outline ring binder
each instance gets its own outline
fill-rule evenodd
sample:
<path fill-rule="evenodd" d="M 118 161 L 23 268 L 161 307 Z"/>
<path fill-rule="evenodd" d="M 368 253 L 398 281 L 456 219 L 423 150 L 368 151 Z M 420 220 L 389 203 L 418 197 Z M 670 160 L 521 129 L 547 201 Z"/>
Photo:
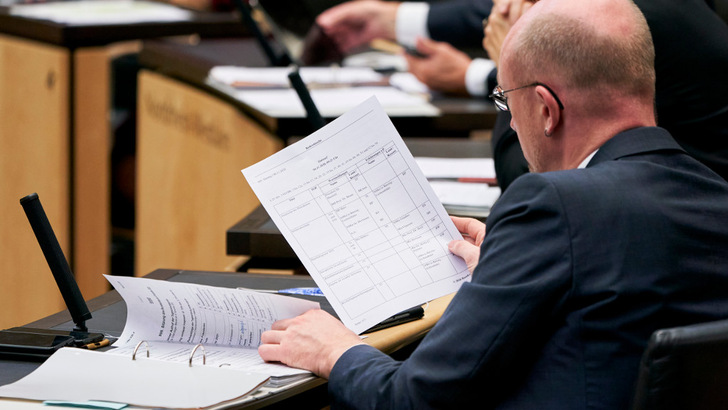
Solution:
<path fill-rule="evenodd" d="M 192 366 L 192 362 L 195 354 L 198 348 L 202 348 L 202 364 L 205 365 L 206 363 L 206 353 L 203 344 L 199 343 L 192 348 L 190 352 L 188 363 L 190 368 Z M 145 340 L 141 340 L 143 341 L 138 342 L 133 351 L 132 356 L 132 360 L 136 360 L 136 356 L 138 351 L 143 343 L 146 347 L 146 357 L 150 357 L 150 351 L 148 342 Z M 232 366 L 228 363 L 222 363 L 217 367 Z"/>
<path fill-rule="evenodd" d="M 196 344 L 192 349 L 189 358 L 189 367 L 192 367 L 192 361 L 195 353 L 198 348 L 202 348 L 202 352 L 203 364 L 204 366 L 206 363 L 206 358 L 205 349 L 203 345 L 201 344 Z"/>
<path fill-rule="evenodd" d="M 138 350 L 142 343 L 144 343 L 146 346 L 146 357 L 149 357 L 149 344 L 144 340 L 143 340 L 139 342 L 134 349 L 132 356 L 132 360 L 135 360 L 136 355 Z"/>

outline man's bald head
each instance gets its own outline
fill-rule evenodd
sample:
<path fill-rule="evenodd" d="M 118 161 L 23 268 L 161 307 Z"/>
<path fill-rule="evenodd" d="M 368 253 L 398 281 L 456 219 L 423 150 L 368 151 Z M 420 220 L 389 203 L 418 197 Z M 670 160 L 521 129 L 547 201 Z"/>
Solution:
<path fill-rule="evenodd" d="M 575 90 L 591 90 L 619 92 L 631 96 L 652 100 L 654 96 L 654 48 L 648 26 L 642 14 L 631 0 L 542 0 L 520 19 L 508 36 L 504 44 L 504 62 L 509 72 L 520 79 L 519 83 L 528 83 L 534 81 L 548 81 Z"/>

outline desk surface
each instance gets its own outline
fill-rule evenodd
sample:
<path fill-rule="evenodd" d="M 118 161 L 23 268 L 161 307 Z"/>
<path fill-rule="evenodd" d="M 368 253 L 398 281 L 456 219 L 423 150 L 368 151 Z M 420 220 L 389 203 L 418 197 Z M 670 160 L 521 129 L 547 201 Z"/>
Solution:
<path fill-rule="evenodd" d="M 307 276 L 241 274 L 237 273 L 166 270 L 157 270 L 145 276 L 154 279 L 203 284 L 224 287 L 245 287 L 259 289 L 277 289 L 291 287 L 314 286 L 313 280 Z M 435 324 L 451 300 L 452 296 L 446 296 L 430 303 L 422 319 L 368 334 L 367 343 L 387 353 L 393 353 L 421 339 Z M 90 331 L 118 337 L 123 330 L 126 316 L 126 307 L 117 291 L 112 291 L 88 301 L 88 305 L 93 314 L 93 318 L 86 322 Z M 312 389 L 319 390 L 324 398 L 326 394 L 326 383 L 324 379 L 317 378 L 280 393 L 259 399 L 250 404 L 252 409 L 273 404 L 281 405 L 280 401 L 302 394 L 309 394 Z M 40 363 L 6 360 L 0 360 L 0 385 L 11 383 L 28 374 L 38 367 Z M 28 327 L 61 329 L 71 329 L 73 325 L 67 310 L 29 324 Z M 321 298 L 301 296 L 320 302 Z M 0 399 L 0 407 L 9 402 Z M 301 403 L 296 396 L 297 406 Z M 322 303 L 322 308 L 326 309 L 326 304 Z"/>
<path fill-rule="evenodd" d="M 131 24 L 74 25 L 58 23 L 46 20 L 32 19 L 18 16 L 10 15 L 7 8 L 0 8 L 0 33 L 8 34 L 45 43 L 71 48 L 105 45 L 113 42 L 142 39 L 157 37 L 183 35 L 196 33 L 208 37 L 228 37 L 248 35 L 248 31 L 234 14 L 230 13 L 210 12 L 193 12 L 192 18 L 187 21 L 163 22 L 150 22 Z"/>
<path fill-rule="evenodd" d="M 251 38 L 245 39 L 204 39 L 194 45 L 164 40 L 150 40 L 144 41 L 139 57 L 140 63 L 144 66 L 188 83 L 204 90 L 239 107 L 271 131 L 284 138 L 305 134 L 311 128 L 305 118 L 271 118 L 247 106 L 228 95 L 204 84 L 207 74 L 212 67 L 220 65 L 232 65 L 256 67 L 266 66 L 267 61 L 257 42 Z M 420 136 L 424 137 L 439 136 L 468 136 L 472 130 L 492 129 L 497 112 L 493 104 L 483 99 L 434 95 L 432 102 L 442 113 L 438 117 L 396 117 L 392 119 L 399 132 L 404 136 Z"/>

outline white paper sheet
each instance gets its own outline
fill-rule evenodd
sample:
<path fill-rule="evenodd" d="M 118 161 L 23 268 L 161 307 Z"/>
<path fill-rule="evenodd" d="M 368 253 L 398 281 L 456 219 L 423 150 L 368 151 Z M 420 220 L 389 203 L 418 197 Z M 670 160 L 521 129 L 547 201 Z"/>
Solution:
<path fill-rule="evenodd" d="M 299 70 L 302 79 L 308 86 L 312 98 L 320 114 L 326 117 L 336 117 L 360 104 L 375 95 L 389 116 L 436 116 L 441 113 L 421 94 L 406 92 L 386 84 L 386 78 L 369 68 L 345 67 L 338 68 L 322 67 L 304 67 Z M 288 75 L 290 68 L 256 68 L 225 66 L 211 68 L 206 83 L 230 95 L 264 114 L 274 117 L 305 117 L 306 111 L 294 89 L 289 88 Z"/>
<path fill-rule="evenodd" d="M 389 81 L 391 85 L 403 91 L 413 93 L 425 93 L 429 94 L 432 90 L 425 84 L 415 77 L 413 73 L 407 72 L 399 72 L 391 74 Z"/>
<path fill-rule="evenodd" d="M 206 356 L 213 365 L 227 364 L 236 369 L 260 372 L 277 377 L 309 373 L 277 364 L 265 363 L 258 354 L 257 350 L 262 332 L 269 329 L 274 321 L 297 316 L 311 309 L 320 307 L 319 303 L 279 295 L 234 289 L 122 276 L 106 276 L 127 303 L 127 321 L 123 332 L 109 353 L 131 357 L 132 351 L 141 340 L 149 344 L 150 357 L 154 359 L 182 362 L 187 362 L 192 346 L 203 343 Z M 141 352 L 147 351 L 145 346 Z"/>
<path fill-rule="evenodd" d="M 310 91 L 312 99 L 321 115 L 327 117 L 336 117 L 352 109 L 374 95 L 381 102 L 388 115 L 395 116 L 439 116 L 439 110 L 420 96 L 409 94 L 392 87 L 347 87 L 345 88 L 315 89 Z M 244 103 L 272 117 L 305 117 L 306 111 L 294 89 L 274 89 L 272 90 L 240 90 L 232 91 L 233 96 Z"/>
<path fill-rule="evenodd" d="M 101 352 L 72 348 L 62 348 L 32 373 L 17 382 L 0 387 L 0 396 L 38 400 L 57 400 L 83 402 L 91 400 L 102 400 L 150 407 L 183 408 L 207 407 L 240 397 L 257 388 L 267 380 L 266 375 L 238 371 L 219 367 L 162 362 L 141 358 L 134 360 Z"/>
<path fill-rule="evenodd" d="M 188 21 L 192 16 L 191 12 L 172 5 L 146 1 L 118 0 L 98 0 L 86 1 L 64 1 L 58 2 L 12 5 L 9 14 L 29 18 L 47 20 L 65 24 L 82 25 L 125 24 L 155 22 Z"/>
<path fill-rule="evenodd" d="M 365 52 L 359 53 L 346 56 L 342 62 L 342 66 L 353 67 L 367 67 L 380 70 L 394 70 L 398 72 L 408 72 L 408 63 L 404 56 L 399 54 L 392 54 L 387 52 L 375 51 L 367 51 Z"/>
<path fill-rule="evenodd" d="M 487 209 L 491 208 L 495 202 L 500 197 L 501 191 L 499 187 L 492 187 L 484 183 L 468 183 L 453 181 L 430 181 L 430 184 L 438 197 L 443 204 L 450 205 L 480 207 Z"/>
<path fill-rule="evenodd" d="M 317 132 L 242 171 L 267 211 L 347 327 L 359 333 L 397 312 L 455 291 L 470 278 L 465 262 L 447 250 L 447 243 L 461 237 L 376 98 L 371 98 Z"/>
<path fill-rule="evenodd" d="M 242 87 L 244 84 L 253 85 L 253 84 L 289 87 L 289 81 L 288 76 L 290 69 L 286 67 L 274 67 L 260 68 L 229 66 L 218 66 L 211 69 L 209 75 L 210 79 L 233 86 L 237 84 Z M 330 85 L 343 84 L 369 83 L 383 81 L 385 77 L 369 68 L 343 67 L 301 67 L 299 71 L 301 78 L 307 85 L 316 84 L 326 84 Z"/>
<path fill-rule="evenodd" d="M 416 157 L 415 159 L 418 165 L 422 170 L 423 174 L 428 178 L 485 178 L 494 179 L 496 176 L 493 158 L 444 158 L 422 157 Z"/>

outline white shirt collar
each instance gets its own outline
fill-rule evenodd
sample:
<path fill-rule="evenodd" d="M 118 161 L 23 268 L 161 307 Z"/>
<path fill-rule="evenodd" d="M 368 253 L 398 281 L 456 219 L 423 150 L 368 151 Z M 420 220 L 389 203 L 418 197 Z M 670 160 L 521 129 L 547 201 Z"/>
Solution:
<path fill-rule="evenodd" d="M 594 151 L 583 160 L 577 168 L 577 169 L 581 169 L 586 168 L 586 167 L 589 163 L 593 157 L 598 151 L 600 149 L 598 149 Z"/>

